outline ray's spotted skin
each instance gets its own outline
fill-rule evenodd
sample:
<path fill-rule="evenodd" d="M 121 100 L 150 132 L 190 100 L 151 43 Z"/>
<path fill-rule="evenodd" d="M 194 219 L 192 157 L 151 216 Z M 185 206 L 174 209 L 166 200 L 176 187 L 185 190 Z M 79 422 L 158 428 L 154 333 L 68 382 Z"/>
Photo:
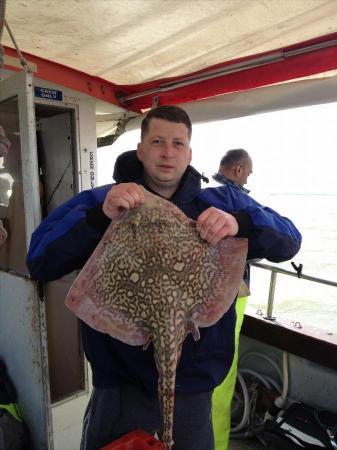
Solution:
<path fill-rule="evenodd" d="M 189 219 L 170 202 L 146 191 L 144 205 L 126 212 L 117 220 L 112 221 L 101 241 L 73 284 L 66 299 L 66 305 L 79 317 L 96 330 L 106 333 L 130 345 L 143 345 L 144 349 L 153 343 L 155 360 L 159 375 L 158 384 L 158 393 L 164 425 L 162 438 L 165 450 L 170 450 L 173 444 L 172 435 L 176 370 L 184 341 L 188 333 L 192 333 L 195 340 L 200 338 L 198 327 L 212 326 L 227 311 L 236 296 L 245 266 L 247 250 L 247 239 L 226 237 L 214 247 L 201 239 L 195 228 L 195 222 Z"/>

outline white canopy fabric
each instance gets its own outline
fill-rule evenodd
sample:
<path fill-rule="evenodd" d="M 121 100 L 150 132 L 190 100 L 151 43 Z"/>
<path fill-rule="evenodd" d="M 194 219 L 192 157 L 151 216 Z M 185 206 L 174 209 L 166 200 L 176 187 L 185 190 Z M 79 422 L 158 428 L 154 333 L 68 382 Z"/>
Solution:
<path fill-rule="evenodd" d="M 337 0 L 123 0 L 6 0 L 6 18 L 21 50 L 118 84 L 132 84 L 194 72 L 221 62 L 283 47 L 337 31 Z M 13 48 L 8 33 L 3 32 L 3 44 Z"/>

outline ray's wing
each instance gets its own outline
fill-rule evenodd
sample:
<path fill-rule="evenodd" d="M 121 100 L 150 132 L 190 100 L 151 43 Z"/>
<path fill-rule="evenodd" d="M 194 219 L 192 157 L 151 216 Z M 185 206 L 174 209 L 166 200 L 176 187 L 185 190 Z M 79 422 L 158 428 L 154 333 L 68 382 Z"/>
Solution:
<path fill-rule="evenodd" d="M 152 298 L 159 293 L 146 294 L 148 304 L 144 300 L 144 292 L 139 283 L 142 279 L 141 273 L 150 261 L 142 260 L 142 252 L 136 252 L 141 248 L 155 247 L 163 238 L 160 232 L 146 225 L 146 210 L 158 209 L 152 227 L 161 218 L 173 216 L 184 225 L 181 235 L 174 235 L 175 229 L 180 231 L 180 227 L 174 227 L 175 222 L 167 222 L 180 249 L 175 249 L 177 260 L 171 254 L 173 268 L 177 267 L 177 271 L 183 273 L 175 275 L 185 290 L 186 311 L 190 311 L 192 330 L 197 330 L 197 326 L 205 327 L 215 324 L 228 309 L 236 296 L 245 266 L 247 250 L 247 239 L 229 237 L 220 241 L 216 248 L 206 245 L 195 232 L 191 221 L 172 204 L 146 191 L 146 204 L 138 208 L 139 212 L 138 219 L 135 219 L 136 210 L 127 212 L 117 220 L 112 221 L 102 239 L 71 287 L 66 299 L 66 306 L 93 328 L 106 333 L 130 345 L 147 345 L 150 338 L 146 310 Z M 186 266 L 186 261 L 191 263 L 191 267 L 184 270 L 179 267 Z M 184 308 L 182 304 L 176 306 L 179 310 Z"/>
<path fill-rule="evenodd" d="M 100 280 L 103 276 L 116 277 L 115 271 L 104 268 L 102 270 L 102 261 L 107 250 L 110 246 L 109 254 L 114 252 L 110 249 L 114 244 L 114 239 L 116 232 L 116 227 L 123 222 L 124 215 L 118 220 L 112 221 L 95 250 L 73 283 L 67 295 L 65 302 L 68 308 L 81 319 L 94 329 L 108 334 L 130 345 L 146 345 L 149 340 L 149 335 L 148 331 L 137 323 L 129 313 L 125 305 L 120 305 L 115 297 L 111 293 L 111 286 L 107 283 L 100 283 L 101 288 L 97 289 Z M 111 303 L 106 305 L 107 297 Z"/>
<path fill-rule="evenodd" d="M 208 295 L 206 296 L 194 317 L 195 324 L 200 327 L 207 327 L 216 323 L 229 308 L 235 299 L 244 272 L 248 247 L 248 241 L 244 238 L 237 238 L 227 237 L 219 242 L 216 247 L 218 260 L 217 265 L 217 269 L 212 278 Z"/>

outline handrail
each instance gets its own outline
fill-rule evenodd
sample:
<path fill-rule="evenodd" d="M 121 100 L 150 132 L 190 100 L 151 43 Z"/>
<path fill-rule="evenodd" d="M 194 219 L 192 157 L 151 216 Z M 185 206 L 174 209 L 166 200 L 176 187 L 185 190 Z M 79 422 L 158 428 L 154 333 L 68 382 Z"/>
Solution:
<path fill-rule="evenodd" d="M 302 273 L 293 272 L 271 265 L 254 262 L 250 265 L 260 268 L 271 271 L 271 275 L 269 292 L 267 310 L 267 314 L 264 319 L 271 320 L 275 320 L 275 317 L 272 316 L 273 310 L 274 298 L 276 283 L 276 279 L 277 273 L 279 273 L 290 276 L 330 286 L 337 287 L 337 282 L 320 278 L 302 274 Z"/>
<path fill-rule="evenodd" d="M 301 274 L 299 277 L 296 272 L 292 272 L 275 266 L 266 264 L 258 263 L 251 263 L 251 266 L 254 266 L 269 270 L 273 272 L 280 273 L 298 278 L 299 278 L 319 283 L 332 286 L 337 288 L 337 282 L 307 275 Z"/>

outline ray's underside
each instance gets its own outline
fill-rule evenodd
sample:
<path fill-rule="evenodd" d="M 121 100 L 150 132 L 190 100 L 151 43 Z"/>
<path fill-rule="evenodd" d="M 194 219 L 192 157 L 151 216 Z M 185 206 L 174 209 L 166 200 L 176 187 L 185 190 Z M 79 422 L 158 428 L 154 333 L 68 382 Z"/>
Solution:
<path fill-rule="evenodd" d="M 172 447 L 172 436 L 174 396 L 176 369 L 185 337 L 190 331 L 195 339 L 199 338 L 198 327 L 212 326 L 226 312 L 235 298 L 244 271 L 247 249 L 247 240 L 239 238 L 225 238 L 215 248 L 202 240 L 195 229 L 195 222 L 187 218 L 181 211 L 168 201 L 145 191 L 145 203 L 136 209 L 124 212 L 118 220 L 112 221 L 102 239 L 70 289 L 66 301 L 67 306 L 79 317 L 92 327 L 130 345 L 143 345 L 145 350 L 151 341 L 154 348 L 154 356 L 159 375 L 158 392 L 164 423 L 163 442 L 166 450 Z"/>

